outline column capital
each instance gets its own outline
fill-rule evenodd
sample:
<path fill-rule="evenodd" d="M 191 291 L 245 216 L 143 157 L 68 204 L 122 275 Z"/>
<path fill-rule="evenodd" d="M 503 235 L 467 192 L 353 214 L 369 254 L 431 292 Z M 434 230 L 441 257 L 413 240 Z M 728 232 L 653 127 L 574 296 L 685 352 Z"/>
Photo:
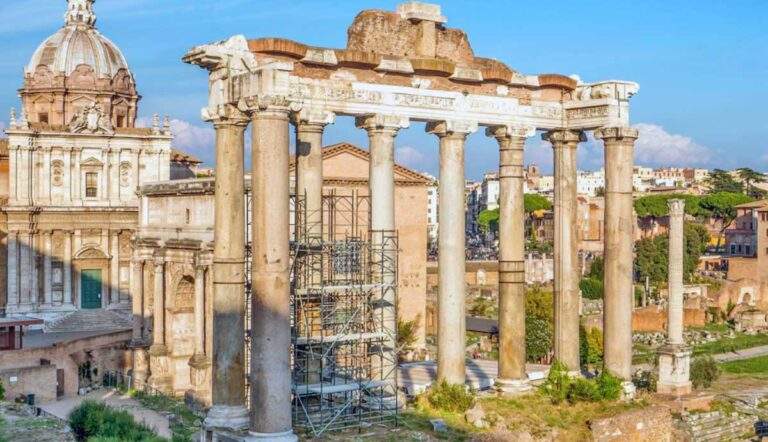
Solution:
<path fill-rule="evenodd" d="M 553 144 L 553 146 L 560 144 L 574 144 L 574 148 L 577 143 L 588 141 L 583 131 L 579 130 L 561 129 L 555 129 L 542 134 L 542 140 L 547 141 Z"/>
<path fill-rule="evenodd" d="M 153 262 L 156 268 L 159 267 L 163 267 L 166 262 L 166 257 L 161 255 L 157 255 L 153 257 Z"/>
<path fill-rule="evenodd" d="M 441 138 L 445 137 L 456 136 L 464 137 L 478 130 L 478 124 L 476 121 L 460 120 L 448 120 L 446 121 L 429 122 L 426 126 L 426 132 L 433 134 Z"/>
<path fill-rule="evenodd" d="M 396 132 L 401 129 L 408 128 L 410 124 L 408 117 L 393 115 L 376 114 L 372 115 L 362 116 L 356 117 L 355 121 L 356 127 L 367 131 L 378 130 L 391 130 Z"/>
<path fill-rule="evenodd" d="M 292 112 L 298 112 L 302 109 L 300 103 L 292 102 L 287 96 L 281 95 L 272 95 L 264 94 L 264 95 L 242 98 L 238 104 L 238 107 L 241 111 L 250 113 L 252 118 L 259 114 L 270 113 L 283 114 L 287 117 Z"/>
<path fill-rule="evenodd" d="M 212 122 L 215 128 L 227 126 L 240 126 L 244 127 L 248 125 L 249 121 L 248 115 L 232 105 L 221 105 L 213 108 L 204 108 L 201 114 L 204 121 Z"/>
<path fill-rule="evenodd" d="M 596 139 L 607 140 L 617 140 L 621 139 L 634 142 L 638 138 L 639 134 L 637 129 L 629 127 L 604 127 L 594 131 L 594 136 Z"/>
<path fill-rule="evenodd" d="M 683 216 L 685 207 L 685 200 L 681 199 L 671 199 L 667 201 L 669 209 L 670 216 Z"/>
<path fill-rule="evenodd" d="M 486 128 L 486 136 L 493 137 L 500 141 L 505 139 L 516 138 L 527 138 L 535 135 L 537 129 L 533 126 L 517 125 L 502 125 L 500 126 L 491 126 Z"/>
<path fill-rule="evenodd" d="M 318 108 L 305 108 L 291 114 L 291 121 L 295 126 L 297 131 L 322 131 L 324 127 L 329 124 L 333 124 L 335 120 L 335 113 Z"/>

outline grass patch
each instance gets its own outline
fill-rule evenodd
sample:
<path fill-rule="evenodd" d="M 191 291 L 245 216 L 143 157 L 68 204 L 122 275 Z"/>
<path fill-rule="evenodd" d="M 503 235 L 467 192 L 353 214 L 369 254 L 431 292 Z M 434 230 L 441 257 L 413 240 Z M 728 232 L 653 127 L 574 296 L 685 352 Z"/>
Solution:
<path fill-rule="evenodd" d="M 768 334 L 758 334 L 754 335 L 740 334 L 733 338 L 726 338 L 711 342 L 701 344 L 694 347 L 693 356 L 705 355 L 709 355 L 732 352 L 758 346 L 768 345 Z"/>
<path fill-rule="evenodd" d="M 171 413 L 177 417 L 170 420 L 170 428 L 173 434 L 173 442 L 187 442 L 192 440 L 192 436 L 199 430 L 201 423 L 200 418 L 191 411 L 182 401 L 163 395 L 154 395 L 139 391 L 132 390 L 128 393 L 143 406 L 154 411 Z"/>
<path fill-rule="evenodd" d="M 761 356 L 753 358 L 726 362 L 720 364 L 721 369 L 726 373 L 737 374 L 759 375 L 768 377 L 768 356 Z"/>
<path fill-rule="evenodd" d="M 150 428 L 143 424 L 137 423 L 129 412 L 122 410 L 117 410 L 100 402 L 90 400 L 86 400 L 72 411 L 69 416 L 68 421 L 74 435 L 79 441 L 104 440 L 115 440 L 125 442 L 161 442 L 166 440 L 156 435 Z"/>

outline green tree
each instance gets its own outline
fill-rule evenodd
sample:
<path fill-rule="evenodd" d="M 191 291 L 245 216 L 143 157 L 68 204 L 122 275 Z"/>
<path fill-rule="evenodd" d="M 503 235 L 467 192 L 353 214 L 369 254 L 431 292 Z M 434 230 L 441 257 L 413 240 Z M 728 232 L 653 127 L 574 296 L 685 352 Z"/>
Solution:
<path fill-rule="evenodd" d="M 664 284 L 668 277 L 668 258 L 669 238 L 667 233 L 653 238 L 646 238 L 637 242 L 635 248 L 636 253 L 635 270 L 639 281 L 644 281 L 647 276 L 653 284 Z M 706 250 L 709 234 L 704 226 L 694 223 L 686 223 L 684 231 L 684 278 L 689 281 L 697 266 L 700 257 Z"/>
<path fill-rule="evenodd" d="M 744 185 L 746 189 L 746 193 L 753 198 L 761 198 L 765 197 L 766 192 L 756 187 L 755 184 L 764 183 L 768 180 L 765 174 L 761 173 L 750 168 L 737 168 L 737 174 Z"/>
<path fill-rule="evenodd" d="M 711 171 L 709 176 L 705 182 L 709 187 L 709 193 L 716 193 L 725 192 L 732 193 L 744 193 L 744 185 L 733 177 L 730 172 L 720 169 L 715 169 Z"/>
<path fill-rule="evenodd" d="M 700 197 L 695 195 L 683 194 L 667 194 L 663 195 L 651 195 L 640 197 L 634 201 L 634 207 L 638 217 L 644 218 L 648 217 L 659 218 L 669 215 L 668 201 L 671 199 L 681 199 L 685 201 L 685 210 L 686 214 L 696 217 L 702 215 L 700 207 Z"/>
<path fill-rule="evenodd" d="M 720 246 L 719 239 L 723 237 L 725 231 L 736 218 L 736 211 L 735 206 L 753 201 L 751 197 L 742 193 L 724 192 L 719 192 L 704 196 L 700 201 L 700 208 L 707 213 L 713 218 L 720 220 L 721 224 L 721 229 L 718 241 L 718 249 Z"/>
<path fill-rule="evenodd" d="M 477 222 L 483 231 L 497 232 L 500 215 L 499 208 L 491 210 L 484 210 L 479 213 L 477 217 Z"/>
<path fill-rule="evenodd" d="M 552 210 L 552 203 L 545 197 L 541 195 L 537 194 L 524 194 L 524 207 L 525 213 L 529 215 L 534 212 L 540 210 Z"/>

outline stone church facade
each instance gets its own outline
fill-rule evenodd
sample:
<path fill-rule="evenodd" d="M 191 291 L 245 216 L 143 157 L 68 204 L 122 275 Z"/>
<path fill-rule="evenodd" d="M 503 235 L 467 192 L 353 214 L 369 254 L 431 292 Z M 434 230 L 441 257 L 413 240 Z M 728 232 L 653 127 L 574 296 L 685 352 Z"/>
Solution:
<path fill-rule="evenodd" d="M 4 247 L 1 266 L 6 270 L 0 286 L 0 306 L 8 313 L 18 313 L 50 319 L 77 309 L 130 309 L 131 239 L 137 227 L 139 203 L 136 191 L 145 182 L 168 180 L 171 168 L 172 137 L 167 117 L 162 123 L 156 115 L 150 128 L 135 127 L 139 97 L 133 76 L 119 48 L 96 29 L 92 0 L 68 0 L 64 26 L 40 45 L 24 70 L 23 84 L 19 92 L 22 104 L 19 112 L 12 110 L 6 139 L 0 145 L 1 216 Z"/>

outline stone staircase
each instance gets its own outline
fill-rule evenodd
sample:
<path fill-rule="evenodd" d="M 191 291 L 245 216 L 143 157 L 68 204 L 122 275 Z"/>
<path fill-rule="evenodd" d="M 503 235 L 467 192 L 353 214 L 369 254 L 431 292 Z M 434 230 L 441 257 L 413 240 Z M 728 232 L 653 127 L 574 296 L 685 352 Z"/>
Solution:
<path fill-rule="evenodd" d="M 690 440 L 698 442 L 719 441 L 750 440 L 755 434 L 755 424 L 758 420 L 757 417 L 737 412 L 727 413 L 719 411 L 711 411 L 711 412 L 683 414 L 682 419 L 682 426 L 685 431 L 691 438 Z"/>
<path fill-rule="evenodd" d="M 53 321 L 46 323 L 44 329 L 46 333 L 70 332 L 115 331 L 127 330 L 132 328 L 132 322 L 130 314 L 119 313 L 116 311 L 100 309 L 84 309 L 69 313 Z"/>

